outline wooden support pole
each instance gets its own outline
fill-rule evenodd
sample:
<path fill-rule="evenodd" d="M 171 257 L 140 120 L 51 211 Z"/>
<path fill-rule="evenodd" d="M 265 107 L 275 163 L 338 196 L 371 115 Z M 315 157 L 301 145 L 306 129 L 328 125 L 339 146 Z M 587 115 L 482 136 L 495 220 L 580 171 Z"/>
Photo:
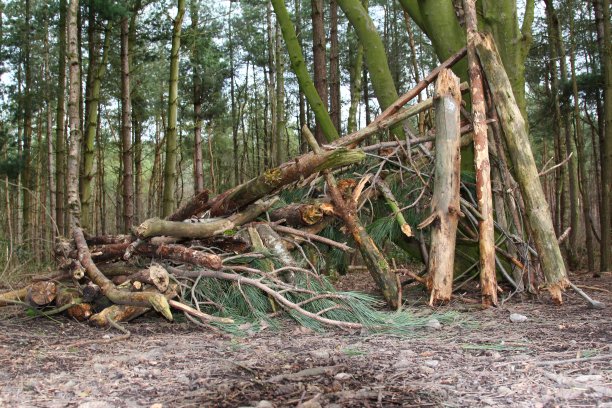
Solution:
<path fill-rule="evenodd" d="M 493 101 L 499 116 L 509 153 L 514 165 L 514 170 L 522 195 L 529 224 L 549 291 L 554 302 L 562 304 L 562 292 L 569 284 L 564 263 L 554 230 L 550 210 L 541 186 L 524 119 L 517 105 L 513 94 L 511 85 L 496 48 L 493 38 L 488 34 L 478 34 L 475 38 L 477 51 L 491 91 Z"/>
<path fill-rule="evenodd" d="M 459 90 L 459 81 L 449 68 L 440 72 L 436 84 L 434 107 L 436 115 L 436 145 L 434 190 L 431 204 L 432 212 L 419 226 L 420 229 L 432 224 L 430 249 L 428 267 L 428 287 L 431 293 L 430 304 L 447 301 L 451 299 L 457 223 L 461 215 L 459 194 L 460 182 L 460 114 L 461 94 Z"/>
<path fill-rule="evenodd" d="M 336 211 L 347 227 L 358 247 L 365 263 L 371 275 L 382 292 L 383 296 L 391 308 L 398 309 L 401 307 L 401 287 L 398 277 L 391 269 L 388 263 L 357 217 L 354 201 L 345 200 L 337 185 L 335 178 L 329 172 L 325 171 L 325 176 L 329 191 L 329 195 L 334 203 Z M 302 129 L 303 135 L 310 145 L 315 155 L 319 155 L 325 153 L 319 146 L 314 137 L 308 128 L 305 125 Z"/>
<path fill-rule="evenodd" d="M 480 278 L 482 301 L 482 305 L 486 307 L 497 304 L 497 284 L 495 270 L 495 245 L 492 196 L 486 114 L 486 109 L 481 71 L 475 47 L 475 37 L 478 33 L 475 0 L 463 0 L 467 33 L 467 52 L 472 104 L 472 118 L 474 133 L 473 139 L 474 147 L 474 157 L 476 176 L 476 193 L 479 211 L 484 218 L 478 221 L 479 239 Z"/>

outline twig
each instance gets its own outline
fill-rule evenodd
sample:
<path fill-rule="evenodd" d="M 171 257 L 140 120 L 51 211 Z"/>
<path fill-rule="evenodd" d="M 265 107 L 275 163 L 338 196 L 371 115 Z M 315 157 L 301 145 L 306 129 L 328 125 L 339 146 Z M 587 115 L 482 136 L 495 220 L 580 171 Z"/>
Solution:
<path fill-rule="evenodd" d="M 575 358 L 563 360 L 553 360 L 537 362 L 534 363 L 530 362 L 523 362 L 526 363 L 531 363 L 537 366 L 545 366 L 552 365 L 567 364 L 579 362 L 593 361 L 598 360 L 612 359 L 612 354 L 605 354 L 596 356 L 580 358 Z"/>
<path fill-rule="evenodd" d="M 229 324 L 234 323 L 234 319 L 219 317 L 207 314 L 178 301 L 172 300 L 168 300 L 168 303 L 174 308 L 182 311 L 187 314 L 197 317 L 203 320 L 212 322 Z"/>
<path fill-rule="evenodd" d="M 311 234 L 307 232 L 296 229 L 290 227 L 278 225 L 272 225 L 272 227 L 275 231 L 294 235 L 307 239 L 320 242 L 329 246 L 335 247 L 343 251 L 350 252 L 354 252 L 354 249 L 349 246 L 315 234 Z"/>
<path fill-rule="evenodd" d="M 565 159 L 561 162 L 550 168 L 545 170 L 543 170 L 537 175 L 540 177 L 541 177 L 549 173 L 559 167 L 562 166 L 568 162 L 571 158 L 573 154 L 573 152 L 571 152 L 566 159 Z"/>

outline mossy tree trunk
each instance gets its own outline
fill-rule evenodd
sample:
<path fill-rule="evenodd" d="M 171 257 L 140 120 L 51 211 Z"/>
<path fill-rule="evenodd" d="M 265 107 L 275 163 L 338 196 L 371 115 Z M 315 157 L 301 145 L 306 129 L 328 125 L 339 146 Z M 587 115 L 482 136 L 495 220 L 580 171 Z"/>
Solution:
<path fill-rule="evenodd" d="M 295 28 L 292 22 L 283 0 L 271 0 L 278 22 L 280 26 L 289 56 L 292 68 L 317 121 L 321 126 L 327 142 L 335 141 L 339 137 L 337 132 L 322 100 L 307 70 L 300 44 L 296 35 Z"/>
<path fill-rule="evenodd" d="M 504 133 L 510 156 L 512 159 L 524 202 L 528 220 L 543 271 L 547 281 L 549 291 L 554 301 L 558 303 L 562 302 L 562 291 L 568 283 L 565 265 L 559 247 L 553 226 L 549 207 L 539 180 L 538 172 L 532 152 L 525 121 L 515 100 L 510 82 L 495 47 L 494 39 L 489 35 L 480 35 L 476 42 L 478 53 L 492 93 L 492 98 L 497 110 Z"/>

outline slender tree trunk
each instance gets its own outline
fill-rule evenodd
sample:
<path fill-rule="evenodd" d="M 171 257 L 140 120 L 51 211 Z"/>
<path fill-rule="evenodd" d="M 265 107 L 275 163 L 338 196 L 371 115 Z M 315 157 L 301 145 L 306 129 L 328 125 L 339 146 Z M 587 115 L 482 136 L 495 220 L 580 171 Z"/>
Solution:
<path fill-rule="evenodd" d="M 354 53 L 350 53 L 351 64 L 350 71 L 350 103 L 347 122 L 347 133 L 351 133 L 357 130 L 357 113 L 361 96 L 363 72 L 363 45 L 357 40 L 357 46 Z M 367 11 L 367 0 L 364 0 L 364 7 Z M 349 28 L 351 34 L 354 34 L 354 29 Z"/>
<path fill-rule="evenodd" d="M 610 0 L 598 0 L 601 2 L 603 31 L 602 52 L 601 58 L 603 67 L 604 85 L 604 132 L 602 132 L 603 138 L 600 143 L 600 149 L 602 173 L 601 181 L 602 203 L 600 213 L 601 247 L 600 272 L 609 271 L 612 267 L 612 44 L 610 14 Z"/>
<path fill-rule="evenodd" d="M 56 214 L 56 202 L 55 165 L 54 146 L 52 136 L 52 128 L 53 124 L 50 95 L 52 95 L 51 88 L 51 81 L 49 43 L 49 32 L 48 19 L 50 12 L 47 5 L 44 27 L 45 34 L 44 41 L 44 73 L 46 94 L 45 95 L 46 119 L 47 170 L 47 180 L 49 192 L 48 211 L 48 215 L 50 219 L 49 225 L 53 225 L 53 220 Z M 50 228 L 50 237 L 45 237 L 47 239 L 55 237 L 55 228 Z M 2 41 L 2 36 L 0 33 L 0 41 Z M 0 25 L 1 23 L 1 17 L 0 15 Z"/>
<path fill-rule="evenodd" d="M 465 14 L 467 33 L 467 50 L 472 102 L 472 118 L 474 130 L 473 140 L 474 144 L 474 158 L 476 174 L 476 193 L 479 212 L 484 218 L 479 220 L 478 227 L 479 232 L 480 276 L 482 303 L 485 306 L 497 305 L 497 285 L 495 271 L 495 245 L 493 213 L 488 138 L 486 119 L 486 111 L 482 76 L 474 42 L 477 32 L 477 25 L 475 0 L 463 0 L 463 6 Z"/>
<path fill-rule="evenodd" d="M 238 136 L 236 120 L 236 109 L 235 86 L 234 46 L 233 37 L 232 4 L 231 2 L 230 2 L 228 18 L 228 29 L 230 61 L 230 87 L 231 109 L 232 143 L 233 141 L 233 171 L 235 184 L 239 184 L 239 170 L 238 159 L 239 155 Z M 211 169 L 214 164 L 210 162 Z M 209 150 L 211 147 L 209 139 Z M 212 136 L 209 132 L 209 138 Z"/>
<path fill-rule="evenodd" d="M 199 51 L 198 44 L 195 38 L 198 31 L 199 19 L 199 2 L 196 0 L 191 0 L 190 4 L 191 26 L 193 37 L 191 47 L 191 62 L 193 73 L 193 86 L 194 124 L 194 171 L 195 191 L 196 195 L 204 190 L 203 170 L 202 149 L 202 82 L 199 70 Z"/>
<path fill-rule="evenodd" d="M 32 76 L 30 60 L 31 56 L 31 0 L 25 0 L 25 41 L 23 45 L 25 81 L 23 100 L 23 154 L 22 158 L 23 162 L 22 185 L 24 189 L 22 197 L 22 205 L 23 237 L 27 248 L 31 248 L 31 241 L 34 237 L 32 233 L 33 213 L 31 206 L 31 195 L 33 191 L 33 185 L 31 157 L 32 139 L 32 97 L 31 93 L 32 81 Z"/>
<path fill-rule="evenodd" d="M 139 87 L 134 85 L 140 82 L 137 77 L 134 81 L 132 77 L 131 84 L 132 128 L 133 140 L 134 182 L 134 215 L 133 224 L 139 223 L 143 213 L 142 209 L 143 205 L 143 171 L 142 166 L 143 162 L 142 157 L 143 148 L 142 139 L 144 115 L 146 102 Z M 133 4 L 130 19 L 128 37 L 128 58 L 131 75 L 135 70 L 134 56 L 136 53 L 136 48 L 137 44 L 136 37 L 136 28 L 138 13 L 142 6 L 141 0 L 136 0 Z"/>
<path fill-rule="evenodd" d="M 323 0 L 311 0 L 311 13 L 312 27 L 313 49 L 313 63 L 314 81 L 315 87 L 323 103 L 325 111 L 327 110 L 328 102 L 326 56 L 326 39 L 324 19 L 324 4 Z M 323 143 L 325 139 L 321 125 L 317 119 L 315 130 L 315 137 L 318 143 Z"/>
<path fill-rule="evenodd" d="M 585 147 L 580 108 L 580 101 L 576 76 L 576 69 L 575 65 L 576 55 L 576 37 L 574 22 L 574 18 L 569 19 L 571 41 L 570 52 L 570 63 L 572 83 L 572 90 L 574 102 L 574 125 L 576 140 L 577 155 L 576 160 L 579 166 L 580 184 L 580 189 L 582 200 L 583 219 L 581 224 L 584 226 L 587 257 L 587 267 L 590 272 L 595 272 L 594 255 L 594 250 L 591 231 L 589 227 L 589 219 L 591 208 L 591 200 L 589 194 L 590 190 L 589 179 L 587 172 L 587 153 Z M 575 2 L 571 0 L 569 8 L 573 9 Z"/>
<path fill-rule="evenodd" d="M 70 217 L 70 224 L 72 229 L 79 229 L 80 225 L 79 176 L 79 162 L 82 133 L 81 135 L 79 104 L 81 85 L 78 46 L 78 30 L 77 17 L 79 2 L 78 0 L 70 0 L 67 16 L 68 30 L 67 29 L 68 45 L 67 56 L 69 64 L 69 96 L 68 100 L 69 132 L 70 138 L 67 169 L 68 173 L 67 180 L 67 200 Z"/>
<path fill-rule="evenodd" d="M 313 111 L 318 122 L 321 126 L 327 142 L 330 142 L 338 138 L 338 134 L 334 126 L 323 102 L 308 73 L 300 45 L 292 22 L 283 0 L 271 0 L 277 19 L 282 31 L 288 53 L 289 53 L 292 69 L 296 75 L 299 83 Z"/>
<path fill-rule="evenodd" d="M 330 100 L 330 115 L 335 127 L 339 134 L 341 134 L 341 107 L 340 84 L 340 72 L 339 51 L 338 28 L 338 4 L 336 0 L 331 0 L 330 3 L 330 80 L 329 88 Z"/>
<path fill-rule="evenodd" d="M 110 21 L 106 26 L 104 44 L 102 54 L 101 61 L 95 62 L 95 56 L 90 53 L 90 63 L 95 68 L 89 89 L 88 95 L 87 106 L 86 130 L 83 147 L 83 176 L 81 179 L 81 220 L 83 228 L 91 233 L 93 230 L 93 217 L 94 209 L 92 208 L 93 192 L 92 184 L 95 176 L 94 171 L 94 144 L 98 127 L 98 116 L 100 101 L 100 90 L 103 78 L 104 78 L 110 45 L 111 29 Z"/>
<path fill-rule="evenodd" d="M 578 180 L 578 175 L 576 159 L 576 148 L 571 133 L 571 126 L 569 118 L 569 112 L 561 112 L 561 116 L 563 123 L 565 142 L 567 153 L 572 155 L 568 163 L 569 185 L 570 221 L 570 234 L 567 247 L 569 266 L 573 269 L 578 266 L 578 254 L 580 247 L 578 240 L 579 226 Z M 568 81 L 565 47 L 561 38 L 561 28 L 552 0 L 546 0 L 546 9 L 550 16 L 549 20 L 552 24 L 552 46 L 556 48 L 560 64 L 561 83 L 566 84 Z"/>
<path fill-rule="evenodd" d="M 130 77 L 129 44 L 129 19 L 127 16 L 122 18 L 121 23 L 121 107 L 122 111 L 121 122 L 122 157 L 123 167 L 122 183 L 123 227 L 123 232 L 129 232 L 133 224 L 134 211 L 133 202 L 133 161 L 132 138 L 132 111 L 131 100 Z"/>
<path fill-rule="evenodd" d="M 174 210 L 176 205 L 174 197 L 175 187 L 177 176 L 176 172 L 177 154 L 177 121 L 178 99 L 179 59 L 182 20 L 185 10 L 185 0 L 177 0 L 178 11 L 173 23 L 173 28 L 169 82 L 168 105 L 168 122 L 166 134 L 166 157 L 164 169 L 163 202 L 163 209 L 162 213 L 163 217 L 170 215 Z"/>
<path fill-rule="evenodd" d="M 65 131 L 64 127 L 65 113 L 66 66 L 66 16 L 67 0 L 59 0 L 59 25 L 58 42 L 59 46 L 58 65 L 58 84 L 56 114 L 56 150 L 55 154 L 56 160 L 56 210 L 55 217 L 60 235 L 65 233 L 65 224 L 64 219 L 65 207 L 66 175 L 65 177 L 66 163 L 65 158 L 66 154 Z"/>
<path fill-rule="evenodd" d="M 268 0 L 266 12 L 266 33 L 267 75 L 267 96 L 269 116 L 267 132 L 268 136 L 267 141 L 269 148 L 266 154 L 269 159 L 271 166 L 277 166 L 276 162 L 277 150 L 281 147 L 276 144 L 277 126 L 277 108 L 275 87 L 276 87 L 275 48 L 275 38 L 274 29 L 275 25 L 272 20 L 272 9 L 271 4 Z"/>
<path fill-rule="evenodd" d="M 282 145 L 282 136 L 286 130 L 285 115 L 285 95 L 284 58 L 281 41 L 281 36 L 282 38 L 280 27 L 277 22 L 275 26 L 275 38 L 276 84 L 276 94 L 275 98 L 276 102 L 276 107 L 275 146 L 276 144 L 275 159 L 276 165 L 280 165 L 284 161 L 284 157 Z M 288 148 L 284 153 L 289 156 L 290 154 Z"/>

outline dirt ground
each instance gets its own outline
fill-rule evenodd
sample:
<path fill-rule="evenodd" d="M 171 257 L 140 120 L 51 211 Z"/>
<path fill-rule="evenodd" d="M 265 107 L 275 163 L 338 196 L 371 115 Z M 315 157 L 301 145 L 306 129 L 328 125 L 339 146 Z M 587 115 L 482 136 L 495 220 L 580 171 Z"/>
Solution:
<path fill-rule="evenodd" d="M 544 296 L 539 300 L 516 295 L 499 307 L 483 311 L 469 299 L 477 299 L 475 292 L 460 295 L 449 305 L 435 311 L 457 311 L 455 322 L 442 324 L 440 328 L 423 328 L 406 337 L 332 331 L 318 334 L 288 323 L 280 333 L 266 330 L 243 337 L 228 337 L 213 333 L 184 322 L 167 323 L 155 316 L 141 318 L 127 325 L 132 334 L 127 340 L 108 341 L 123 335 L 115 329 L 102 331 L 62 318 L 29 320 L 20 309 L 4 308 L 0 311 L 0 407 L 256 407 L 439 407 L 588 407 L 612 407 L 612 274 L 605 274 L 603 278 L 595 279 L 585 275 L 572 275 L 576 284 L 597 288 L 585 290 L 608 307 L 602 310 L 589 309 L 575 293 L 567 292 L 563 307 L 553 306 Z M 408 310 L 421 314 L 433 312 L 425 304 L 425 293 L 412 290 Z M 509 317 L 512 312 L 527 316 L 527 321 L 512 324 Z"/>

